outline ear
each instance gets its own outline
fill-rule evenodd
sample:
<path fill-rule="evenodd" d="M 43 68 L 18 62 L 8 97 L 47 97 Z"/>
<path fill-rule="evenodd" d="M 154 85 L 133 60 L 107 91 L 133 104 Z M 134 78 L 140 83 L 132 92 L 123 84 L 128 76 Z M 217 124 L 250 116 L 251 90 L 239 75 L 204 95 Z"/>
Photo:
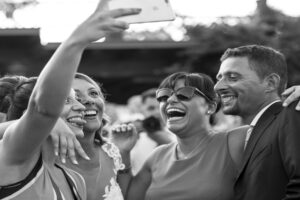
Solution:
<path fill-rule="evenodd" d="M 215 103 L 210 103 L 208 107 L 207 114 L 210 115 L 214 114 L 215 113 L 217 108 L 217 104 Z"/>
<path fill-rule="evenodd" d="M 273 92 L 275 91 L 276 93 L 279 87 L 280 81 L 280 77 L 279 75 L 275 73 L 271 73 L 271 74 L 267 76 L 264 80 L 266 84 L 266 89 L 265 91 L 269 93 L 269 92 Z"/>

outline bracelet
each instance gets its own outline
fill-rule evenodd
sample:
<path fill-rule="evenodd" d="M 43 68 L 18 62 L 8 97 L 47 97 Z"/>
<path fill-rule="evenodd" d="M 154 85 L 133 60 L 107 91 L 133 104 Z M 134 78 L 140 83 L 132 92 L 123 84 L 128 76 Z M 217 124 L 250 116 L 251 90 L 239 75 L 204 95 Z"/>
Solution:
<path fill-rule="evenodd" d="M 121 170 L 118 170 L 118 174 L 127 174 L 131 172 L 131 168 L 133 167 L 130 166 Z"/>

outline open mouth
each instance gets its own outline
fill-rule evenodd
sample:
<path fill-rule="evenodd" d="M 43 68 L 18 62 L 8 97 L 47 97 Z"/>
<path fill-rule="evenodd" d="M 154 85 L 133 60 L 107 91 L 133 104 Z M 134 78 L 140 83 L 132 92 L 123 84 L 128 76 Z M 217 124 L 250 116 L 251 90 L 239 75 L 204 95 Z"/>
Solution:
<path fill-rule="evenodd" d="M 236 95 L 232 94 L 221 94 L 220 96 L 222 104 L 224 105 L 228 105 L 229 104 L 236 99 Z"/>
<path fill-rule="evenodd" d="M 97 116 L 98 112 L 99 111 L 93 110 L 86 110 L 84 113 L 84 118 L 95 118 Z"/>
<path fill-rule="evenodd" d="M 84 121 L 82 116 L 73 116 L 68 118 L 67 117 L 66 121 L 73 126 L 80 128 L 84 128 L 83 127 L 86 122 L 85 119 Z"/>
<path fill-rule="evenodd" d="M 169 108 L 167 111 L 167 119 L 172 121 L 174 120 L 178 120 L 183 118 L 186 114 L 186 112 L 180 109 L 176 108 Z"/>

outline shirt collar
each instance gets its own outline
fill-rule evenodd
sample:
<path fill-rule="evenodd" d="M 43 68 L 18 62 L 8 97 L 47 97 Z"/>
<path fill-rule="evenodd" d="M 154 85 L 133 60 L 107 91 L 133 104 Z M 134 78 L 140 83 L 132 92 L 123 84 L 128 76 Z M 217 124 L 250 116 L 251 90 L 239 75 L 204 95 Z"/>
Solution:
<path fill-rule="evenodd" d="M 272 102 L 259 111 L 259 113 L 255 116 L 253 120 L 251 121 L 250 126 L 254 127 L 255 126 L 259 119 L 266 110 L 272 105 L 277 102 L 280 102 L 280 100 L 276 100 Z"/>

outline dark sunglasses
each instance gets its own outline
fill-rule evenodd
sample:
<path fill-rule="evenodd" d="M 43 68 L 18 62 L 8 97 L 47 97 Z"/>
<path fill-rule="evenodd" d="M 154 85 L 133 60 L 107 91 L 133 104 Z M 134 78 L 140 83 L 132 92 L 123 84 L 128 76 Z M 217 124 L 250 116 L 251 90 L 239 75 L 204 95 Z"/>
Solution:
<path fill-rule="evenodd" d="M 198 89 L 194 87 L 188 86 L 185 87 L 180 88 L 176 90 L 175 90 L 168 88 L 162 88 L 157 90 L 156 93 L 156 98 L 158 102 L 166 102 L 169 97 L 172 96 L 173 92 L 175 94 L 178 100 L 183 101 L 188 101 L 196 94 L 200 96 L 205 98 L 208 102 L 212 102 L 213 101 L 202 92 Z"/>

